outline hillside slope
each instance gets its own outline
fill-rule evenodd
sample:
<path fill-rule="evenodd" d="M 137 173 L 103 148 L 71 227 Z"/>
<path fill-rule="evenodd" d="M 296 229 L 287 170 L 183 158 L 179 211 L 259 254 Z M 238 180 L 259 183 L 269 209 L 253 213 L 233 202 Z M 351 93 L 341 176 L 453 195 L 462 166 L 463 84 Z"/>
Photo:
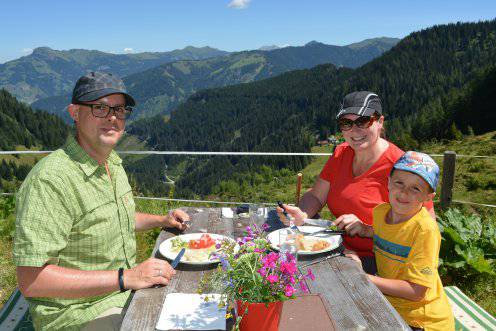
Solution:
<path fill-rule="evenodd" d="M 390 140 L 399 141 L 407 125 L 401 120 L 420 111 L 436 113 L 432 102 L 438 98 L 450 101 L 450 93 L 464 89 L 482 73 L 496 64 L 496 20 L 486 22 L 449 24 L 434 27 L 411 34 L 382 56 L 354 70 L 324 65 L 308 70 L 295 71 L 273 78 L 257 82 L 198 92 L 171 114 L 170 122 L 164 123 L 160 117 L 137 123 L 129 130 L 146 141 L 150 147 L 162 150 L 259 151 L 279 151 L 300 152 L 309 151 L 315 134 L 335 132 L 335 116 L 343 96 L 350 91 L 366 89 L 378 92 L 382 97 Z M 194 188 L 197 194 L 208 194 L 215 183 L 236 173 L 243 173 L 264 164 L 280 168 L 300 169 L 307 161 L 303 158 L 280 158 L 260 159 L 238 158 L 222 159 L 214 158 L 201 164 L 192 162 L 179 182 L 179 189 L 190 190 Z M 175 159 L 170 157 L 167 162 L 172 165 Z M 440 99 L 438 107 L 444 107 Z"/>

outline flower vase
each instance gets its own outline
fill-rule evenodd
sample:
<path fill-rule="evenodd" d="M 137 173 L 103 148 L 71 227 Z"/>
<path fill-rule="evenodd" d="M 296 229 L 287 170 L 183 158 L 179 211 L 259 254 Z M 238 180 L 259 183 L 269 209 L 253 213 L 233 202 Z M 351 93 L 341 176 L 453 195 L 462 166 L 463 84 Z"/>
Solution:
<path fill-rule="evenodd" d="M 262 330 L 267 331 L 277 331 L 278 329 L 279 321 L 282 309 L 283 302 L 281 301 L 267 303 L 254 303 L 237 300 L 238 316 L 242 318 L 239 326 L 241 331 L 258 331 Z"/>

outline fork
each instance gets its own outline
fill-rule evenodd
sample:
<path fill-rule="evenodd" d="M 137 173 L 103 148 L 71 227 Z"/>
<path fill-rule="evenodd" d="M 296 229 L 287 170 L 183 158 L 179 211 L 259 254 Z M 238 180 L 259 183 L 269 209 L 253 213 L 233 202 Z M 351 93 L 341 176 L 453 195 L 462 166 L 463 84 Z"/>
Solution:
<path fill-rule="evenodd" d="M 346 233 L 346 231 L 344 230 L 335 230 L 325 229 L 313 232 L 303 231 L 298 229 L 299 233 L 300 233 L 304 235 L 315 235 L 319 234 L 336 235 L 341 235 Z"/>

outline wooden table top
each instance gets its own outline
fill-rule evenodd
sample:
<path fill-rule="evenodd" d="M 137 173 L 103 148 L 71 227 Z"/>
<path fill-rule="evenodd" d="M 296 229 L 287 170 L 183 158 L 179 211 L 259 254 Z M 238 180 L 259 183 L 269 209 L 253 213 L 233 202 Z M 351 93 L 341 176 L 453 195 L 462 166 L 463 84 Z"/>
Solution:
<path fill-rule="evenodd" d="M 382 294 L 368 279 L 365 273 L 349 258 L 338 256 L 310 266 L 315 276 L 315 281 L 308 281 L 307 285 L 311 293 L 320 293 L 324 299 L 329 314 L 334 320 L 337 330 L 411 330 Z M 199 282 L 203 274 L 211 272 L 215 267 L 196 266 L 180 264 L 177 269 L 177 273 L 167 286 L 158 288 L 152 288 L 135 291 L 122 323 L 121 330 L 154 330 L 166 295 L 170 293 L 195 293 Z M 246 226 L 257 221 L 248 217 L 222 218 L 221 213 L 221 208 L 189 208 L 183 208 L 191 217 L 191 226 L 185 233 L 207 232 L 220 234 L 234 238 L 243 236 Z M 157 239 L 152 256 L 163 258 L 158 251 L 159 245 L 165 240 L 178 234 L 162 230 Z M 322 255 L 304 256 L 298 261 L 300 265 L 306 264 L 314 260 L 322 259 Z M 306 272 L 306 268 L 302 267 L 302 272 Z"/>

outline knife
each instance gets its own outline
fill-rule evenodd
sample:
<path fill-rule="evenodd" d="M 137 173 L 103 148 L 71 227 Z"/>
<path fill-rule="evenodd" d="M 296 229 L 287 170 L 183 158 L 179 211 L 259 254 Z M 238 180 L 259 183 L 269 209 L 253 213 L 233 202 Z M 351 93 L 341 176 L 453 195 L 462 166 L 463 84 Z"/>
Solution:
<path fill-rule="evenodd" d="M 182 248 L 179 252 L 178 254 L 174 259 L 171 264 L 172 268 L 176 268 L 185 252 L 185 248 Z"/>
<path fill-rule="evenodd" d="M 304 219 L 304 224 L 308 224 L 317 226 L 326 227 L 334 226 L 334 224 L 332 221 L 323 219 Z"/>

